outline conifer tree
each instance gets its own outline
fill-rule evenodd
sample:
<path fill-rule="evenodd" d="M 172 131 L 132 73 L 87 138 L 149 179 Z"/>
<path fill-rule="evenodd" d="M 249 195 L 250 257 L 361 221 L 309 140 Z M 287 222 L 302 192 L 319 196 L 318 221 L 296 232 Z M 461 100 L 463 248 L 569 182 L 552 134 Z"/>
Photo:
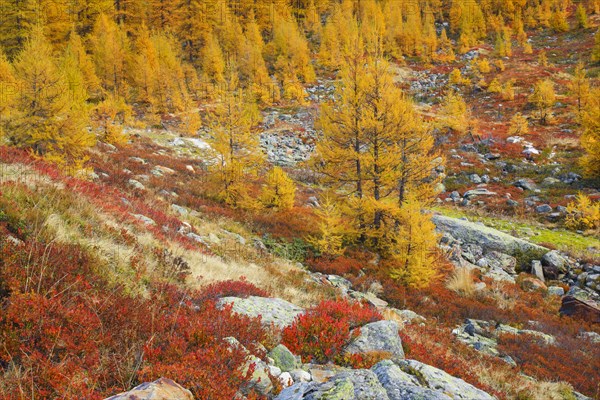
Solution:
<path fill-rule="evenodd" d="M 0 48 L 0 138 L 2 138 L 6 131 L 6 125 L 10 118 L 10 114 L 13 109 L 15 97 L 18 91 L 17 86 L 17 82 L 14 73 L 13 67 L 2 50 Z"/>
<path fill-rule="evenodd" d="M 468 108 L 464 100 L 459 93 L 449 90 L 444 98 L 440 112 L 441 121 L 443 125 L 461 134 L 466 132 L 470 125 Z"/>
<path fill-rule="evenodd" d="M 520 113 L 517 113 L 511 118 L 508 133 L 511 135 L 525 135 L 528 131 L 528 123 L 527 118 Z"/>
<path fill-rule="evenodd" d="M 548 61 L 546 53 L 543 49 L 538 55 L 538 61 L 539 65 L 543 67 L 547 67 L 548 65 Z"/>
<path fill-rule="evenodd" d="M 276 208 L 282 210 L 291 209 L 294 204 L 296 188 L 295 184 L 292 180 L 281 167 L 275 166 L 268 172 L 265 185 L 261 194 L 261 201 L 264 207 L 271 208 Z"/>
<path fill-rule="evenodd" d="M 399 280 L 412 287 L 419 288 L 426 287 L 437 274 L 434 259 L 434 254 L 436 239 L 435 227 L 429 215 L 425 214 L 421 211 L 422 206 L 418 200 L 410 195 L 399 210 L 400 229 L 397 233 L 392 255 L 395 262 L 390 271 L 391 277 Z"/>
<path fill-rule="evenodd" d="M 236 207 L 251 207 L 251 200 L 247 192 L 247 179 L 250 173 L 257 170 L 262 160 L 262 156 L 259 149 L 257 137 L 252 131 L 258 120 L 258 111 L 252 99 L 247 97 L 244 91 L 240 90 L 238 78 L 234 71 L 228 70 L 225 84 L 218 94 L 219 102 L 209 117 L 209 126 L 212 132 L 211 136 L 207 141 L 211 149 L 213 175 L 217 190 L 217 197 Z"/>
<path fill-rule="evenodd" d="M 551 107 L 554 105 L 556 99 L 553 82 L 548 79 L 538 81 L 534 86 L 534 90 L 529 98 L 529 102 L 532 103 L 539 113 L 540 123 L 545 124 L 549 121 Z"/>
<path fill-rule="evenodd" d="M 582 108 L 586 105 L 588 98 L 590 94 L 590 87 L 588 79 L 586 78 L 586 74 L 584 66 L 582 62 L 579 62 L 575 69 L 574 73 L 571 79 L 569 86 L 570 92 L 575 96 L 577 103 L 577 113 L 581 115 Z"/>
<path fill-rule="evenodd" d="M 124 30 L 105 15 L 101 14 L 95 24 L 90 38 L 90 42 L 93 55 L 93 59 L 97 75 L 105 92 L 120 97 L 127 98 L 128 88 L 126 77 L 127 69 L 127 59 L 130 51 L 128 39 Z"/>
<path fill-rule="evenodd" d="M 100 81 L 96 74 L 94 64 L 91 58 L 87 53 L 80 36 L 74 31 L 72 31 L 68 40 L 63 60 L 63 66 L 66 70 L 77 71 L 76 73 L 80 74 L 80 78 L 67 76 L 67 81 L 72 81 L 76 79 L 81 79 L 81 88 L 85 93 L 85 100 L 96 99 L 101 96 L 101 88 Z"/>
<path fill-rule="evenodd" d="M 15 80 L 20 89 L 15 96 L 13 108 L 8 121 L 8 136 L 11 143 L 18 146 L 31 148 L 33 152 L 63 166 L 79 168 L 85 161 L 85 151 L 94 144 L 94 136 L 87 131 L 88 116 L 83 97 L 69 92 L 70 88 L 65 76 L 59 69 L 50 44 L 45 37 L 41 27 L 33 29 L 23 49 L 14 60 Z"/>
<path fill-rule="evenodd" d="M 589 26 L 586 9 L 585 8 L 582 4 L 577 5 L 576 14 L 577 27 L 581 29 L 585 29 Z"/>
<path fill-rule="evenodd" d="M 600 62 L 600 27 L 599 27 L 595 34 L 595 42 L 592 51 L 591 58 L 592 62 Z"/>
<path fill-rule="evenodd" d="M 206 42 L 202 50 L 202 58 L 201 56 L 202 69 L 208 81 L 212 84 L 219 86 L 224 82 L 224 75 L 226 64 L 221 48 L 217 39 L 213 33 L 207 34 Z"/>
<path fill-rule="evenodd" d="M 123 132 L 123 125 L 130 119 L 132 112 L 131 107 L 127 105 L 123 99 L 109 94 L 104 100 L 94 107 L 92 114 L 92 124 L 101 140 L 112 145 L 122 146 L 127 143 L 127 137 Z"/>
<path fill-rule="evenodd" d="M 247 23 L 244 38 L 244 47 L 239 62 L 240 77 L 242 81 L 246 83 L 253 95 L 263 104 L 269 104 L 274 101 L 278 100 L 278 96 L 279 90 L 269 75 L 267 67 L 264 59 L 262 53 L 265 46 L 258 25 L 252 17 Z"/>
<path fill-rule="evenodd" d="M 594 178 L 600 178 L 600 89 L 595 87 L 590 94 L 588 102 L 584 108 L 582 114 L 582 122 L 583 132 L 581 136 L 581 144 L 586 152 L 585 156 L 581 158 L 581 163 L 587 176 Z"/>
<path fill-rule="evenodd" d="M 446 29 L 444 28 L 441 33 L 438 42 L 439 43 L 438 48 L 439 48 L 438 53 L 436 57 L 439 61 L 444 62 L 449 62 L 454 61 L 455 55 L 452 47 L 452 43 L 447 36 Z"/>
<path fill-rule="evenodd" d="M 312 236 L 307 238 L 309 243 L 313 245 L 322 255 L 335 256 L 341 255 L 344 251 L 343 245 L 345 236 L 348 236 L 348 232 L 345 226 L 346 219 L 342 215 L 337 202 L 333 200 L 331 196 L 324 196 L 321 200 L 320 208 L 315 209 L 315 213 L 319 220 L 318 224 L 319 232 L 318 236 Z"/>
<path fill-rule="evenodd" d="M 567 11 L 561 7 L 557 7 L 551 15 L 550 22 L 552 29 L 556 32 L 567 32 L 569 29 L 569 25 L 567 19 Z"/>

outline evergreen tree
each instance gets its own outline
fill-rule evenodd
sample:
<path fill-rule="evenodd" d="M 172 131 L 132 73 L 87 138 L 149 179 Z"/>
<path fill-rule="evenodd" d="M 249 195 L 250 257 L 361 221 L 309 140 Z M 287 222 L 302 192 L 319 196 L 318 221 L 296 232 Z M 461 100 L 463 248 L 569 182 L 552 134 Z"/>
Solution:
<path fill-rule="evenodd" d="M 584 66 L 582 62 L 579 62 L 575 69 L 574 73 L 571 79 L 569 86 L 570 92 L 575 96 L 577 103 L 577 113 L 581 114 L 582 109 L 586 104 L 590 94 L 590 87 L 588 79 L 586 78 L 586 74 Z"/>
<path fill-rule="evenodd" d="M 585 29 L 589 26 L 586 9 L 585 8 L 582 4 L 577 5 L 576 14 L 577 27 L 581 29 Z"/>
<path fill-rule="evenodd" d="M 584 108 L 582 114 L 582 122 L 583 132 L 581 136 L 581 144 L 586 152 L 585 156 L 581 158 L 581 163 L 587 176 L 594 178 L 600 178 L 600 89 L 595 87 L 590 94 L 588 102 Z"/>

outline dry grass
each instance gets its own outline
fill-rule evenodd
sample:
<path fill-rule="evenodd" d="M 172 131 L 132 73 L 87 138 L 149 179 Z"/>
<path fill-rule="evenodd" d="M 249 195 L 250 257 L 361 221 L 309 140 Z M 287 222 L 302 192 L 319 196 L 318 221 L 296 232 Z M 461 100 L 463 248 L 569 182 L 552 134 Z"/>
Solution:
<path fill-rule="evenodd" d="M 464 296 L 471 296 L 475 293 L 476 289 L 471 270 L 465 267 L 456 268 L 451 276 L 448 280 L 446 287 L 451 290 Z"/>

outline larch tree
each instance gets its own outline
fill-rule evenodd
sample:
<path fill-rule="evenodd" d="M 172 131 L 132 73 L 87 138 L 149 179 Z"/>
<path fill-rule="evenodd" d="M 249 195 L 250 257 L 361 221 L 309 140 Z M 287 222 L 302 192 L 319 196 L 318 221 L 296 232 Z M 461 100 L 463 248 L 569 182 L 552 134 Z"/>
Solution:
<path fill-rule="evenodd" d="M 528 123 L 527 118 L 520 113 L 517 113 L 511 118 L 508 133 L 511 135 L 523 135 L 528 133 Z"/>
<path fill-rule="evenodd" d="M 551 109 L 556 101 L 556 97 L 553 82 L 548 79 L 538 81 L 534 86 L 533 92 L 529 97 L 529 102 L 538 110 L 540 122 L 544 124 L 548 123 L 551 113 Z"/>
<path fill-rule="evenodd" d="M 201 53 L 201 58 L 202 70 L 209 84 L 219 86 L 225 82 L 224 74 L 226 66 L 226 62 L 220 45 L 215 35 L 212 32 L 207 34 L 206 41 Z M 207 90 L 207 94 L 211 95 L 212 89 Z"/>
<path fill-rule="evenodd" d="M 395 261 L 390 271 L 391 277 L 399 280 L 412 287 L 419 288 L 426 287 L 437 274 L 435 266 L 435 245 L 437 238 L 435 227 L 429 215 L 423 213 L 421 203 L 411 195 L 399 210 L 399 230 L 395 233 L 396 239 L 392 256 Z"/>
<path fill-rule="evenodd" d="M 600 27 L 599 27 L 595 34 L 595 42 L 592 50 L 591 59 L 594 62 L 600 62 Z"/>
<path fill-rule="evenodd" d="M 90 37 L 90 43 L 97 75 L 105 92 L 114 96 L 126 98 L 128 94 L 127 73 L 127 62 L 130 51 L 129 41 L 124 30 L 105 15 L 101 14 L 95 23 L 93 31 Z"/>
<path fill-rule="evenodd" d="M 41 28 L 34 28 L 23 49 L 17 56 L 14 62 L 14 71 L 16 83 L 20 89 L 15 96 L 13 112 L 10 113 L 8 122 L 10 142 L 17 146 L 30 148 L 36 154 L 52 161 L 64 167 L 80 168 L 86 160 L 85 151 L 94 144 L 95 138 L 87 129 L 88 116 L 83 96 L 71 92 L 65 73 L 60 71 L 51 46 L 45 37 Z M 75 75 L 74 71 L 66 71 L 68 75 Z"/>
<path fill-rule="evenodd" d="M 587 16 L 587 12 L 585 8 L 582 4 L 577 5 L 576 14 L 577 27 L 580 29 L 584 29 L 588 28 L 589 24 Z"/>
<path fill-rule="evenodd" d="M 294 205 L 296 186 L 294 182 L 280 166 L 274 166 L 267 174 L 266 181 L 263 187 L 260 200 L 264 207 L 269 208 L 273 208 L 281 210 L 291 209 Z"/>
<path fill-rule="evenodd" d="M 96 74 L 94 64 L 92 58 L 87 53 L 81 37 L 74 31 L 72 31 L 69 38 L 65 52 L 63 63 L 67 64 L 72 66 L 72 70 L 77 70 L 81 74 L 82 84 L 82 88 L 85 92 L 87 96 L 85 100 L 91 100 L 98 99 L 101 95 L 101 89 L 100 81 Z M 68 81 L 72 79 L 67 76 Z"/>
<path fill-rule="evenodd" d="M 588 80 L 586 76 L 586 73 L 583 62 L 579 62 L 574 71 L 569 87 L 571 94 L 574 95 L 577 103 L 577 107 L 576 105 L 578 115 L 581 115 L 582 109 L 586 104 L 590 94 L 590 85 Z"/>
<path fill-rule="evenodd" d="M 239 59 L 239 64 L 240 78 L 259 102 L 263 104 L 270 104 L 274 101 L 278 100 L 279 89 L 269 75 L 266 63 L 262 54 L 265 45 L 258 25 L 252 17 L 247 23 L 245 29 L 243 50 Z"/>
<path fill-rule="evenodd" d="M 470 127 L 470 115 L 468 107 L 466 103 L 460 94 L 454 91 L 448 91 L 442 102 L 442 106 L 440 110 L 440 120 L 442 125 L 462 134 L 466 132 Z"/>
<path fill-rule="evenodd" d="M 596 88 L 591 91 L 588 102 L 584 108 L 582 114 L 582 122 L 583 132 L 581 136 L 581 144 L 586 152 L 585 156 L 581 158 L 581 163 L 587 176 L 594 178 L 600 178 L 600 88 Z"/>
<path fill-rule="evenodd" d="M 207 141 L 210 146 L 212 175 L 216 185 L 217 197 L 236 207 L 250 207 L 251 200 L 247 193 L 248 185 L 247 179 L 252 172 L 256 172 L 263 159 L 259 149 L 257 136 L 253 133 L 253 128 L 257 124 L 259 115 L 255 102 L 240 89 L 238 79 L 235 73 L 227 70 L 228 75 L 222 88 L 218 94 L 218 102 L 208 118 L 211 135 Z"/>
<path fill-rule="evenodd" d="M 308 242 L 316 248 L 322 255 L 331 256 L 338 256 L 344 253 L 344 238 L 348 236 L 349 229 L 346 224 L 347 220 L 342 214 L 339 206 L 339 202 L 334 199 L 330 196 L 322 196 L 319 207 L 315 209 L 315 214 L 318 218 L 318 236 L 311 236 L 307 238 Z"/>
<path fill-rule="evenodd" d="M 0 48 L 0 139 L 4 136 L 6 129 L 6 124 L 10 119 L 10 113 L 13 111 L 14 101 L 18 91 L 17 88 L 17 82 L 14 74 L 14 70 L 12 64 L 8 60 L 4 53 Z"/>

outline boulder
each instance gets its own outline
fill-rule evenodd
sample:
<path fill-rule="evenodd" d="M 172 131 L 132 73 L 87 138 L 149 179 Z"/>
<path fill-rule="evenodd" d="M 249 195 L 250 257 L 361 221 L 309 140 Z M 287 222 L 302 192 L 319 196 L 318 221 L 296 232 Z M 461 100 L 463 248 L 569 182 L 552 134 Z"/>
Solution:
<path fill-rule="evenodd" d="M 567 269 L 566 270 L 567 263 L 566 259 L 556 250 L 553 250 L 546 253 L 542 258 L 541 262 L 543 266 L 549 269 L 554 272 L 559 273 L 566 273 Z"/>
<path fill-rule="evenodd" d="M 458 378 L 454 377 L 443 371 L 434 367 L 427 365 L 415 360 L 401 360 L 396 363 L 402 370 L 418 377 L 421 385 L 442 393 L 453 399 L 458 399 L 471 400 L 475 399 L 480 400 L 492 400 L 496 398 Z"/>
<path fill-rule="evenodd" d="M 520 179 L 514 182 L 513 181 L 513 186 L 520 188 L 524 190 L 528 190 L 532 191 L 538 188 L 536 186 L 534 181 L 530 179 L 524 178 L 525 179 Z"/>
<path fill-rule="evenodd" d="M 585 290 L 577 287 L 572 287 L 567 293 L 567 295 L 563 297 L 561 307 L 559 311 L 561 315 L 574 316 L 595 323 L 600 323 L 600 305 L 597 301 L 593 300 L 593 295 Z"/>
<path fill-rule="evenodd" d="M 300 367 L 301 363 L 298 357 L 289 351 L 283 344 L 279 344 L 268 353 L 268 355 L 273 361 L 274 365 L 281 369 L 284 372 L 288 372 Z"/>
<path fill-rule="evenodd" d="M 450 235 L 466 244 L 476 244 L 489 251 L 492 250 L 511 255 L 517 253 L 532 252 L 542 254 L 547 252 L 546 248 L 526 241 L 489 227 L 472 222 L 455 218 L 439 215 L 432 215 L 432 221 L 436 226 L 437 230 Z"/>
<path fill-rule="evenodd" d="M 355 329 L 352 333 L 352 336 L 358 335 L 345 347 L 345 352 L 349 354 L 356 354 L 374 352 L 385 352 L 389 353 L 391 358 L 398 359 L 404 358 L 404 354 L 401 339 L 398 333 L 399 326 L 396 321 L 383 320 L 367 324 L 360 328 Z"/>
<path fill-rule="evenodd" d="M 249 296 L 248 298 L 228 297 L 222 297 L 216 305 L 221 308 L 228 304 L 232 304 L 232 311 L 236 313 L 254 318 L 261 316 L 262 321 L 266 326 L 272 323 L 279 328 L 283 328 L 292 324 L 295 318 L 300 314 L 304 312 L 304 309 L 282 299 L 276 298 L 269 298 L 254 296 Z"/>
<path fill-rule="evenodd" d="M 498 194 L 496 192 L 492 192 L 487 189 L 483 188 L 477 188 L 475 189 L 469 190 L 464 193 L 463 198 L 467 199 L 478 196 L 494 196 Z"/>
<path fill-rule="evenodd" d="M 193 396 L 191 392 L 168 378 L 161 378 L 153 382 L 143 383 L 128 391 L 108 398 L 105 400 L 193 400 Z"/>
<path fill-rule="evenodd" d="M 561 296 L 563 296 L 565 293 L 564 289 L 562 287 L 558 286 L 552 286 L 548 287 L 548 293 L 552 295 Z"/>
<path fill-rule="evenodd" d="M 544 283 L 545 279 L 541 262 L 538 260 L 534 260 L 532 261 L 531 270 L 531 274 L 534 275 Z"/>
<path fill-rule="evenodd" d="M 451 398 L 441 392 L 420 386 L 417 378 L 405 372 L 396 364 L 389 360 L 384 360 L 373 366 L 372 370 L 376 375 L 380 383 L 386 391 L 387 395 L 390 400 L 450 400 Z"/>
<path fill-rule="evenodd" d="M 550 205 L 546 204 L 541 204 L 543 205 L 536 206 L 535 211 L 539 214 L 549 213 L 552 212 L 553 208 Z"/>
<path fill-rule="evenodd" d="M 489 267 L 495 269 L 501 269 L 510 274 L 515 274 L 516 262 L 517 264 L 516 258 L 506 254 L 496 251 L 491 251 L 486 254 L 485 258 L 487 259 Z"/>

